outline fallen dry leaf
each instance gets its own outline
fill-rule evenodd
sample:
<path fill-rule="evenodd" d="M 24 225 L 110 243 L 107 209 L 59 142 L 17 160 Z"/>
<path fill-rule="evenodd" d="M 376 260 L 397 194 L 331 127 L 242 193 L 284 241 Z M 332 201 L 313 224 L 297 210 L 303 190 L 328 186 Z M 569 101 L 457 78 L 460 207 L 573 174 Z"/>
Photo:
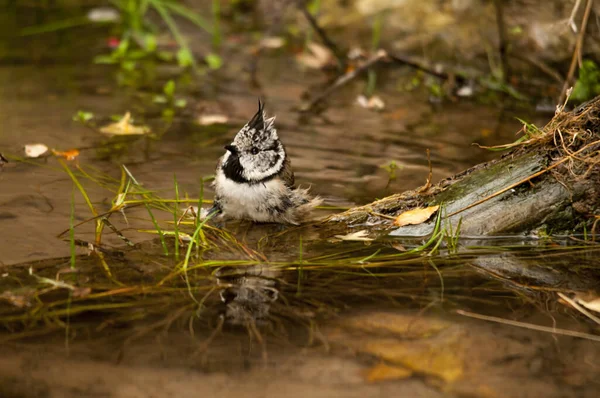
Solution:
<path fill-rule="evenodd" d="M 315 69 L 320 69 L 330 63 L 334 61 L 333 55 L 329 49 L 319 44 L 311 42 L 307 45 L 307 50 L 296 57 L 297 61 L 307 67 Z"/>
<path fill-rule="evenodd" d="M 37 158 L 42 155 L 48 151 L 48 147 L 46 145 L 39 143 L 35 144 L 29 144 L 25 145 L 25 155 L 30 158 Z"/>
<path fill-rule="evenodd" d="M 374 95 L 369 98 L 363 95 L 359 95 L 356 102 L 362 107 L 366 109 L 373 110 L 381 111 L 381 110 L 385 109 L 385 104 L 383 100 L 378 96 Z"/>
<path fill-rule="evenodd" d="M 365 230 L 355 232 L 344 235 L 335 235 L 335 238 L 344 241 L 372 241 L 373 239 L 368 237 L 368 232 Z"/>
<path fill-rule="evenodd" d="M 80 153 L 79 150 L 75 149 L 71 149 L 63 152 L 61 151 L 52 150 L 52 153 L 56 156 L 65 158 L 66 160 L 71 161 L 78 157 Z"/>
<path fill-rule="evenodd" d="M 100 129 L 100 132 L 110 135 L 142 135 L 148 133 L 149 131 L 148 127 L 144 126 L 136 126 L 130 123 L 131 116 L 128 111 L 119 122 L 113 123 Z"/>
<path fill-rule="evenodd" d="M 263 48 L 272 49 L 276 49 L 280 48 L 284 46 L 286 42 L 284 38 L 283 37 L 273 36 L 269 36 L 271 37 L 266 37 L 261 40 L 259 45 Z"/>
<path fill-rule="evenodd" d="M 365 377 L 368 382 L 372 383 L 381 381 L 405 379 L 412 376 L 413 372 L 409 369 L 403 367 L 393 366 L 388 365 L 384 363 L 380 363 L 367 371 Z"/>
<path fill-rule="evenodd" d="M 426 221 L 439 209 L 438 205 L 425 208 L 419 208 L 410 210 L 398 215 L 393 224 L 400 227 L 407 225 L 415 225 L 420 224 Z"/>
<path fill-rule="evenodd" d="M 226 115 L 218 114 L 209 114 L 207 115 L 200 115 L 198 118 L 198 123 L 203 126 L 219 124 L 226 124 L 229 120 L 229 119 Z"/>
<path fill-rule="evenodd" d="M 592 297 L 576 296 L 575 299 L 577 303 L 588 309 L 596 312 L 600 312 L 600 298 L 598 297 Z"/>

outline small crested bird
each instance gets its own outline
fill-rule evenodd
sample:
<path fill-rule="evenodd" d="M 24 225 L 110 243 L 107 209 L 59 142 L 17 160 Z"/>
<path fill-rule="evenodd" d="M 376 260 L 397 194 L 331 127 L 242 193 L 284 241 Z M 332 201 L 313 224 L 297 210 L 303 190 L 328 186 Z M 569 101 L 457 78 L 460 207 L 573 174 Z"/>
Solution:
<path fill-rule="evenodd" d="M 323 201 L 319 197 L 310 197 L 308 190 L 296 187 L 291 164 L 284 147 L 278 137 L 274 123 L 275 117 L 267 119 L 262 105 L 259 99 L 257 112 L 253 117 L 237 134 L 231 144 L 225 146 L 226 152 L 219 160 L 213 185 L 215 189 L 214 207 L 208 212 L 218 212 L 222 218 L 244 219 L 260 222 L 270 222 L 296 225 L 307 219 L 311 211 Z"/>

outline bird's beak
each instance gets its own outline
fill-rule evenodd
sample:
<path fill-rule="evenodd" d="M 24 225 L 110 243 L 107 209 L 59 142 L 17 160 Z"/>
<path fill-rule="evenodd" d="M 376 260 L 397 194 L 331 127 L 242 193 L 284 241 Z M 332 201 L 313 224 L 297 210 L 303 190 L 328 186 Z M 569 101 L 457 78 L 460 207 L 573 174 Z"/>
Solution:
<path fill-rule="evenodd" d="M 228 146 L 227 144 L 224 148 L 233 154 L 237 154 L 238 152 L 237 148 L 234 145 L 230 144 Z"/>

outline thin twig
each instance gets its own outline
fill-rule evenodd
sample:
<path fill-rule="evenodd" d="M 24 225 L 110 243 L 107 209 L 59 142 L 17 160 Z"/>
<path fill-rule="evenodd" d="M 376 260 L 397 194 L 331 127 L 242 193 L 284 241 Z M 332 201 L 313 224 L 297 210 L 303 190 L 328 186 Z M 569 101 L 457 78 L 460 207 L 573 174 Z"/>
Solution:
<path fill-rule="evenodd" d="M 419 189 L 418 188 L 417 193 L 424 193 L 428 191 L 431 186 L 432 176 L 432 165 L 430 155 L 430 150 L 428 149 L 426 150 L 427 154 L 427 158 L 429 166 L 429 172 L 427 180 L 425 185 Z"/>
<path fill-rule="evenodd" d="M 536 67 L 550 77 L 560 84 L 564 84 L 564 79 L 558 72 L 542 61 L 531 56 L 527 54 L 511 53 L 509 56 L 512 58 L 526 62 Z"/>
<path fill-rule="evenodd" d="M 391 220 L 396 220 L 396 217 L 390 216 L 380 213 L 372 211 L 368 213 L 374 216 Z"/>
<path fill-rule="evenodd" d="M 568 24 L 571 28 L 575 34 L 578 32 L 577 27 L 574 21 L 575 17 L 580 5 L 581 1 L 582 0 L 577 0 L 573 8 L 569 18 L 568 20 Z"/>
<path fill-rule="evenodd" d="M 389 59 L 394 62 L 405 65 L 409 66 L 415 69 L 438 78 L 446 80 L 450 78 L 450 74 L 442 71 L 437 71 L 432 68 L 406 56 L 401 55 L 387 52 L 387 54 Z"/>
<path fill-rule="evenodd" d="M 586 339 L 600 342 L 600 336 L 586 333 L 551 327 L 542 326 L 533 324 L 510 320 L 492 316 L 488 316 L 461 310 L 457 310 L 456 313 L 467 317 L 509 325 L 539 331 L 555 334 Z"/>
<path fill-rule="evenodd" d="M 343 71 L 346 63 L 343 55 L 340 51 L 336 45 L 328 36 L 325 32 L 319 25 L 315 18 L 309 11 L 305 3 L 300 1 L 298 5 L 304 16 L 321 39 L 324 45 L 333 53 L 337 60 L 338 64 L 338 68 Z"/>
<path fill-rule="evenodd" d="M 134 247 L 135 245 L 126 237 L 108 220 L 109 215 L 102 217 L 101 216 L 101 221 L 106 225 L 123 241 L 130 247 Z"/>
<path fill-rule="evenodd" d="M 593 0 L 587 0 L 587 3 L 580 29 L 575 46 L 569 70 L 562 89 L 561 94 L 559 98 L 558 103 L 562 103 L 564 101 L 568 88 L 571 86 L 578 62 L 580 59 L 586 30 L 593 3 Z"/>
<path fill-rule="evenodd" d="M 383 59 L 387 57 L 387 52 L 383 50 L 379 50 L 376 54 L 359 67 L 341 76 L 331 85 L 321 93 L 314 98 L 303 110 L 309 110 L 319 103 L 335 91 L 348 83 L 365 71 L 371 68 Z"/>

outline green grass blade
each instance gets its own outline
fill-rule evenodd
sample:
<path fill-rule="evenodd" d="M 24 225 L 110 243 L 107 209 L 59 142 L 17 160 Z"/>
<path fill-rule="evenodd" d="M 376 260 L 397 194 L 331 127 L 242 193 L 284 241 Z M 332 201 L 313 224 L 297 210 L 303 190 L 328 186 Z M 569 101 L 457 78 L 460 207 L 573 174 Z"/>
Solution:
<path fill-rule="evenodd" d="M 149 4 L 157 11 L 168 27 L 179 46 L 183 49 L 187 50 L 191 55 L 191 51 L 187 42 L 187 41 L 181 33 L 168 10 L 165 7 L 163 1 L 159 0 L 149 0 Z M 195 59 L 192 55 L 191 61 L 194 68 L 196 68 L 197 64 Z"/>
<path fill-rule="evenodd" d="M 163 3 L 169 10 L 178 15 L 188 20 L 200 28 L 211 34 L 213 33 L 213 30 L 209 23 L 197 13 L 193 11 L 187 7 L 182 5 L 178 3 L 170 2 Z"/>
<path fill-rule="evenodd" d="M 46 24 L 33 26 L 22 29 L 19 33 L 19 36 L 29 36 L 39 34 L 49 33 L 67 29 L 88 24 L 95 23 L 95 22 L 90 21 L 87 17 L 83 16 L 84 17 L 77 17 L 59 21 L 51 22 Z"/>
<path fill-rule="evenodd" d="M 145 203 L 145 206 L 150 216 L 154 226 L 155 227 L 160 239 L 163 250 L 165 256 L 168 256 L 169 254 L 168 248 L 164 237 L 164 234 L 151 210 L 151 209 L 148 203 Z"/>
<path fill-rule="evenodd" d="M 179 199 L 179 190 L 177 180 L 174 174 L 174 178 L 175 196 L 176 200 L 174 204 L 173 213 L 174 219 L 175 239 L 176 237 L 175 246 L 175 261 L 179 261 L 179 243 L 180 239 L 179 234 L 179 205 L 178 207 Z"/>

